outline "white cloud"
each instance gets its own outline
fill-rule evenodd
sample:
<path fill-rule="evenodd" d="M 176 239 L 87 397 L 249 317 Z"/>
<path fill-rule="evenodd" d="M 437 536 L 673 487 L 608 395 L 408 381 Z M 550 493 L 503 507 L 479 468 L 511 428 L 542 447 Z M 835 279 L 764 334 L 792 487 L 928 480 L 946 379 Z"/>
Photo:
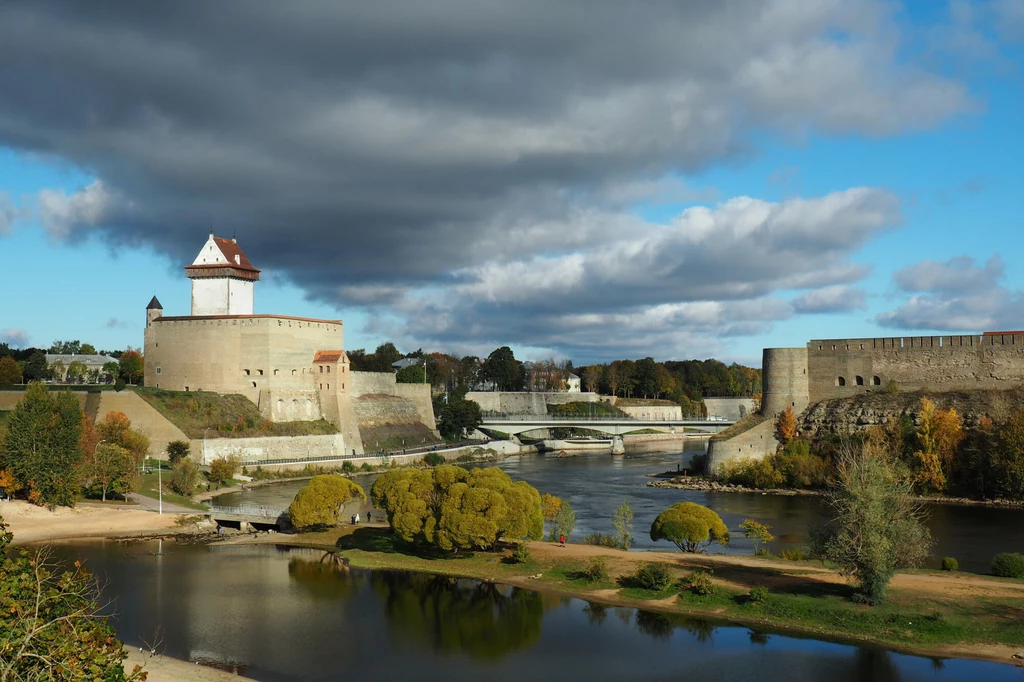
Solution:
<path fill-rule="evenodd" d="M 0 342 L 5 343 L 14 348 L 26 348 L 29 344 L 29 335 L 27 331 L 23 329 L 13 328 L 0 329 Z"/>
<path fill-rule="evenodd" d="M 897 271 L 893 276 L 894 283 L 903 291 L 912 292 L 975 293 L 992 291 L 1004 274 L 1004 265 L 999 255 L 994 255 L 981 267 L 976 266 L 974 259 L 968 256 L 959 256 L 944 262 L 925 260 Z"/>
<path fill-rule="evenodd" d="M 51 236 L 56 239 L 61 240 L 68 238 L 80 227 L 97 225 L 106 218 L 113 204 L 112 196 L 107 190 L 102 181 L 97 179 L 83 188 L 68 195 L 64 190 L 45 189 L 38 192 L 37 202 L 40 219 Z"/>
<path fill-rule="evenodd" d="M 834 285 L 806 293 L 793 300 L 794 312 L 802 314 L 847 312 L 855 310 L 861 310 L 865 308 L 865 292 L 862 288 L 845 285 Z"/>
<path fill-rule="evenodd" d="M 0 237 L 4 236 L 9 234 L 15 221 L 19 219 L 23 216 L 23 211 L 15 206 L 7 192 L 0 191 Z"/>

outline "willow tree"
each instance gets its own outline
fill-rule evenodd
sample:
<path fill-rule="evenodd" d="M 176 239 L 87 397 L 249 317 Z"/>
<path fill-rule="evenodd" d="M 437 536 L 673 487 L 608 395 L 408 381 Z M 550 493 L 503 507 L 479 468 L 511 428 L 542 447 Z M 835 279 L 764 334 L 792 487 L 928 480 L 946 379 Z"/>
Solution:
<path fill-rule="evenodd" d="M 729 531 L 719 515 L 707 507 L 691 502 L 682 502 L 671 506 L 660 514 L 652 524 L 650 532 L 651 541 L 667 540 L 673 543 L 682 551 L 694 553 L 703 553 L 714 541 L 726 546 L 729 541 Z"/>
<path fill-rule="evenodd" d="M 336 474 L 314 476 L 298 493 L 287 511 L 292 524 L 299 529 L 333 526 L 338 523 L 345 505 L 356 499 L 366 501 L 366 496 L 362 488 L 349 479 Z"/>

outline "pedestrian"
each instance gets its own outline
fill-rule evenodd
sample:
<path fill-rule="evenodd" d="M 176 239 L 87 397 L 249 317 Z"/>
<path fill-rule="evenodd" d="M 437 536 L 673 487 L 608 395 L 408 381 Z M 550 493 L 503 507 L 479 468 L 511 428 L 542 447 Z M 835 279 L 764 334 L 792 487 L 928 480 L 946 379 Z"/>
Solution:
<path fill-rule="evenodd" d="M 563 547 L 565 546 L 566 538 L 564 534 L 561 534 L 559 538 L 560 546 Z"/>
<path fill-rule="evenodd" d="M 372 512 L 368 511 L 367 514 L 367 523 L 372 523 Z"/>
<path fill-rule="evenodd" d="M 355 524 L 358 524 L 360 520 L 360 518 L 358 511 L 355 515 Z"/>
<path fill-rule="evenodd" d="M 356 521 L 356 517 L 354 513 L 350 518 L 350 521 L 352 525 L 355 525 Z"/>

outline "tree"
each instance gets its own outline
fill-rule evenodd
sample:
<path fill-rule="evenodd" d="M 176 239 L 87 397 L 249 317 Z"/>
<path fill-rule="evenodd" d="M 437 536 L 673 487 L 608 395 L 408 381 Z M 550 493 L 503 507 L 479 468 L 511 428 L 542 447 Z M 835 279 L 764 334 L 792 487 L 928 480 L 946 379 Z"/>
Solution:
<path fill-rule="evenodd" d="M 481 366 L 480 374 L 483 379 L 493 382 L 500 391 L 522 391 L 524 386 L 526 377 L 522 363 L 515 359 L 513 351 L 507 346 L 502 346 L 491 353 Z"/>
<path fill-rule="evenodd" d="M 327 474 L 313 477 L 298 493 L 289 507 L 288 513 L 292 524 L 299 529 L 333 526 L 337 524 L 345 505 L 355 499 L 366 500 L 366 496 L 362 488 L 349 479 L 337 474 Z"/>
<path fill-rule="evenodd" d="M 172 471 L 169 484 L 172 490 L 185 497 L 190 497 L 194 493 L 199 481 L 199 471 L 198 467 L 190 457 L 185 457 L 175 461 Z"/>
<path fill-rule="evenodd" d="M 23 369 L 23 379 L 26 383 L 36 381 L 40 381 L 52 377 L 47 365 L 46 356 L 42 351 L 36 351 L 26 360 Z"/>
<path fill-rule="evenodd" d="M 242 461 L 236 455 L 232 455 L 226 458 L 222 457 L 216 458 L 210 463 L 209 476 L 210 481 L 220 484 L 225 484 L 233 478 Z"/>
<path fill-rule="evenodd" d="M 139 480 L 136 460 L 128 450 L 114 443 L 103 442 L 97 447 L 86 467 L 86 474 L 91 488 L 99 490 L 105 502 L 108 492 L 116 493 L 124 496 L 138 489 Z"/>
<path fill-rule="evenodd" d="M 82 343 L 80 349 L 79 353 L 83 355 L 93 355 L 97 353 L 96 348 L 92 344 L 86 343 Z"/>
<path fill-rule="evenodd" d="M 613 517 L 613 523 L 619 538 L 619 543 L 623 550 L 628 550 L 632 544 L 633 540 L 633 521 L 634 515 L 628 501 L 624 500 L 615 513 Z"/>
<path fill-rule="evenodd" d="M 128 347 L 122 354 L 119 360 L 119 374 L 122 379 L 129 384 L 134 384 L 137 380 L 143 376 L 143 356 L 138 350 Z"/>
<path fill-rule="evenodd" d="M 133 428 L 129 419 L 124 413 L 113 411 L 107 413 L 103 419 L 97 423 L 96 429 L 100 439 L 106 442 L 115 444 L 127 450 L 135 460 L 136 465 L 140 465 L 150 449 L 150 441 L 147 435 L 140 430 Z"/>
<path fill-rule="evenodd" d="M 55 354 L 82 354 L 81 343 L 79 340 L 68 341 L 55 340 L 51 345 L 48 353 Z"/>
<path fill-rule="evenodd" d="M 396 382 L 401 383 L 424 383 L 425 378 L 425 371 L 422 363 L 401 368 L 396 374 Z"/>
<path fill-rule="evenodd" d="M 127 676 L 123 668 L 126 653 L 98 602 L 100 592 L 97 583 L 79 561 L 66 570 L 60 568 L 48 548 L 23 548 L 14 554 L 10 549 L 12 536 L 0 517 L 0 613 L 4 614 L 0 626 L 0 680 L 36 680 L 43 681 L 102 680 L 109 682 L 146 679 L 139 665 Z"/>
<path fill-rule="evenodd" d="M 119 374 L 120 368 L 119 362 L 111 361 L 103 363 L 102 372 L 105 378 L 104 380 L 109 383 Z"/>
<path fill-rule="evenodd" d="M 51 506 L 73 506 L 79 490 L 79 474 L 78 467 L 83 455 L 80 441 L 83 429 L 83 412 L 77 399 L 67 390 L 53 396 L 43 384 L 34 383 L 26 390 L 25 395 L 10 414 L 3 442 L 0 446 L 0 469 L 9 469 L 12 475 L 25 486 L 30 502 Z"/>
<path fill-rule="evenodd" d="M 796 422 L 794 413 L 792 407 L 788 406 L 785 410 L 779 413 L 776 420 L 775 429 L 775 436 L 780 445 L 780 449 L 793 440 L 796 436 Z"/>
<path fill-rule="evenodd" d="M 583 380 L 588 391 L 593 392 L 599 392 L 603 370 L 600 365 L 591 365 L 584 368 L 582 371 Z"/>
<path fill-rule="evenodd" d="M 22 372 L 16 361 L 12 357 L 6 356 L 0 359 L 0 385 L 10 385 L 22 383 L 23 377 Z"/>
<path fill-rule="evenodd" d="M 1024 408 L 1014 408 L 1010 413 L 1006 421 L 998 430 L 998 439 L 1001 445 L 990 452 L 993 484 L 996 495 L 1012 499 L 1024 499 Z"/>
<path fill-rule="evenodd" d="M 575 528 L 576 522 L 575 514 L 573 508 L 568 500 L 563 500 L 559 507 L 558 512 L 554 520 L 552 531 L 552 540 L 558 539 L 562 534 L 568 540 Z"/>
<path fill-rule="evenodd" d="M 166 451 L 168 458 L 172 465 L 190 456 L 190 443 L 187 441 L 177 440 L 177 441 L 168 442 Z"/>
<path fill-rule="evenodd" d="M 441 405 L 438 414 L 438 422 L 437 427 L 443 438 L 453 441 L 461 439 L 478 428 L 482 421 L 482 416 L 479 404 L 474 401 L 467 400 L 460 394 L 450 394 L 447 404 Z"/>
<path fill-rule="evenodd" d="M 846 443 L 839 456 L 833 483 L 825 498 L 830 509 L 831 521 L 812 532 L 812 549 L 819 555 L 837 564 L 842 572 L 854 581 L 857 591 L 857 599 L 873 605 L 884 602 L 888 583 L 898 569 L 919 566 L 927 556 L 932 542 L 929 532 L 923 523 L 923 506 L 913 498 L 913 483 L 910 475 L 890 453 L 882 450 L 874 443 L 870 441 L 859 447 Z"/>
<path fill-rule="evenodd" d="M 81 383 L 87 374 L 88 370 L 85 364 L 82 362 L 75 360 L 68 365 L 67 372 L 67 378 L 70 383 Z"/>
<path fill-rule="evenodd" d="M 562 502 L 561 498 L 547 493 L 542 496 L 542 513 L 543 519 L 547 522 L 553 522 L 557 516 L 559 510 L 561 506 Z"/>
<path fill-rule="evenodd" d="M 715 511 L 693 502 L 682 502 L 671 506 L 660 514 L 651 525 L 650 536 L 652 541 L 667 540 L 673 543 L 682 551 L 696 553 L 704 553 L 713 541 L 727 546 L 729 539 L 729 530 Z"/>
<path fill-rule="evenodd" d="M 961 421 L 955 410 L 937 410 L 935 404 L 929 398 L 921 397 L 920 425 L 917 434 L 920 447 L 915 453 L 917 473 L 916 480 L 918 487 L 926 491 L 942 491 L 946 485 L 946 472 L 950 469 L 957 448 L 964 437 Z"/>
<path fill-rule="evenodd" d="M 775 537 L 770 533 L 771 525 L 763 524 L 751 519 L 745 519 L 739 526 L 744 532 L 745 537 L 752 540 L 755 550 L 755 554 L 760 553 L 761 545 L 774 541 Z"/>

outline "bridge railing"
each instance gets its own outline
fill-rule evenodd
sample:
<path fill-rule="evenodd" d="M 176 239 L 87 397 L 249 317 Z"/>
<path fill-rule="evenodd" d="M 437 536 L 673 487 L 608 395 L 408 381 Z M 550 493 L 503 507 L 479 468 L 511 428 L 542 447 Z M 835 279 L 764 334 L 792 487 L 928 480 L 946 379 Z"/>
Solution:
<path fill-rule="evenodd" d="M 519 421 L 570 422 L 592 421 L 599 422 L 611 422 L 634 421 L 649 422 L 653 421 L 664 422 L 689 422 L 728 421 L 723 419 L 718 419 L 695 416 L 684 416 L 678 419 L 659 416 L 638 416 L 627 415 L 621 416 L 599 415 L 581 415 L 577 416 L 528 414 L 524 415 L 496 414 L 485 414 L 481 416 L 484 422 Z"/>
<path fill-rule="evenodd" d="M 222 514 L 241 515 L 253 517 L 263 517 L 275 519 L 287 513 L 287 509 L 260 505 L 242 505 L 234 507 L 214 506 L 208 508 L 210 514 Z"/>

